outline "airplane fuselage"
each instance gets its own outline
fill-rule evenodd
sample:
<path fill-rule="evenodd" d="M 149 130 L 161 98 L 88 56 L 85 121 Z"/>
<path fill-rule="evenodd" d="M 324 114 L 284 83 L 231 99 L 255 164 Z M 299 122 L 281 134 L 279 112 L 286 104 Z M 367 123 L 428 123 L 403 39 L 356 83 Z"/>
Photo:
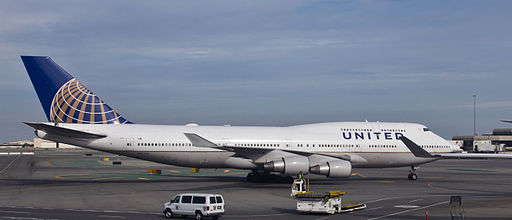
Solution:
<path fill-rule="evenodd" d="M 287 155 L 289 151 L 314 153 L 341 158 L 348 158 L 353 167 L 395 167 L 415 165 L 431 162 L 438 159 L 434 158 L 419 158 L 414 156 L 399 138 L 402 134 L 413 139 L 428 152 L 435 153 L 441 153 L 460 152 L 460 149 L 430 131 L 424 125 L 408 123 L 357 122 L 334 122 L 282 127 L 236 126 L 199 126 L 195 125 L 181 126 L 130 124 L 71 124 L 59 123 L 57 126 L 71 129 L 103 134 L 107 137 L 94 140 L 87 139 L 67 138 L 49 135 L 39 131 L 37 134 L 42 138 L 98 150 L 171 165 L 201 168 L 224 168 L 257 169 L 265 163 Z M 206 147 L 195 147 L 183 133 L 195 133 L 217 144 L 220 148 Z M 245 153 L 230 151 L 220 147 L 231 146 L 245 148 Z M 249 159 L 246 155 L 251 155 Z"/>

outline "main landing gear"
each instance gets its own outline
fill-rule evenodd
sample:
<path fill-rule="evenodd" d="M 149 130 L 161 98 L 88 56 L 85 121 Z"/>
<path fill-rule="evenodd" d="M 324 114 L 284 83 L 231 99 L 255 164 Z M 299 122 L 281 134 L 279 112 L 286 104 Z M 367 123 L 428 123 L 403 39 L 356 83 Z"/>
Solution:
<path fill-rule="evenodd" d="M 252 172 L 247 175 L 247 181 L 250 182 L 263 182 L 282 183 L 292 183 L 293 181 L 293 177 L 289 176 L 284 176 L 273 174 L 267 171 L 257 170 L 253 170 Z"/>
<path fill-rule="evenodd" d="M 408 177 L 409 180 L 417 180 L 418 177 L 416 173 L 417 168 L 420 168 L 418 167 L 413 166 L 415 165 L 411 165 L 411 169 L 409 174 Z"/>

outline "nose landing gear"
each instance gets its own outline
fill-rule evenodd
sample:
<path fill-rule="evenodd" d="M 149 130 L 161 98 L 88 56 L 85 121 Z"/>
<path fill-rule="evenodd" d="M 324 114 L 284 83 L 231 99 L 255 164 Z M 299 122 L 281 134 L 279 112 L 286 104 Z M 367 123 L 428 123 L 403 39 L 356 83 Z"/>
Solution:
<path fill-rule="evenodd" d="M 410 180 L 415 180 L 413 181 L 417 180 L 418 176 L 416 173 L 417 168 L 420 168 L 418 167 L 413 166 L 415 165 L 411 165 L 411 169 L 409 173 L 408 178 Z"/>

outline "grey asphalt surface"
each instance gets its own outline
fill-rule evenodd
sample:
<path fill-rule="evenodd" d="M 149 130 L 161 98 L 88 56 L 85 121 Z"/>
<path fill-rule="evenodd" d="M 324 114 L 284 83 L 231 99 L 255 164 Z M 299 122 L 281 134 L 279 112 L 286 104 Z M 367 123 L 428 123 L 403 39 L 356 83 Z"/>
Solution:
<path fill-rule="evenodd" d="M 279 183 L 251 183 L 244 181 L 247 171 L 227 169 L 201 169 L 199 173 L 192 173 L 190 168 L 174 167 L 87 150 L 37 150 L 34 155 L 0 155 L 0 219 L 164 219 L 161 213 L 163 204 L 176 194 L 185 192 L 220 193 L 226 198 L 226 213 L 223 219 L 372 219 L 424 219 L 428 207 L 429 219 L 449 219 L 450 213 L 449 199 L 453 195 L 462 196 L 465 219 L 512 219 L 512 160 L 444 160 L 420 166 L 418 181 L 407 181 L 408 168 L 370 169 L 355 169 L 353 177 L 342 179 L 328 179 L 316 176 L 311 178 L 311 190 L 318 192 L 334 190 L 347 191 L 343 201 L 356 203 L 363 202 L 367 204 L 366 209 L 349 213 L 330 215 L 301 214 L 295 211 L 295 200 L 290 197 L 290 185 Z M 147 175 L 149 169 L 162 169 L 162 175 Z M 112 161 L 121 161 L 122 165 L 112 165 Z M 21 151 L 18 149 L 11 149 L 7 151 Z M 92 156 L 85 155 L 92 152 Z"/>

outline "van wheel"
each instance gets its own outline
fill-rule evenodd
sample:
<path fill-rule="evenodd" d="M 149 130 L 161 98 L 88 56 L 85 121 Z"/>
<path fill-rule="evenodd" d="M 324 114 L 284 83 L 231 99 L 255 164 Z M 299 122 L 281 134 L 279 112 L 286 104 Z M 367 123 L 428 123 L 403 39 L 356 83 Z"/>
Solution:
<path fill-rule="evenodd" d="M 198 220 L 204 219 L 203 218 L 203 216 L 201 212 L 200 211 L 196 211 L 195 219 Z"/>
<path fill-rule="evenodd" d="M 172 218 L 173 216 L 173 214 L 171 210 L 170 209 L 166 209 L 164 213 L 165 218 Z"/>

